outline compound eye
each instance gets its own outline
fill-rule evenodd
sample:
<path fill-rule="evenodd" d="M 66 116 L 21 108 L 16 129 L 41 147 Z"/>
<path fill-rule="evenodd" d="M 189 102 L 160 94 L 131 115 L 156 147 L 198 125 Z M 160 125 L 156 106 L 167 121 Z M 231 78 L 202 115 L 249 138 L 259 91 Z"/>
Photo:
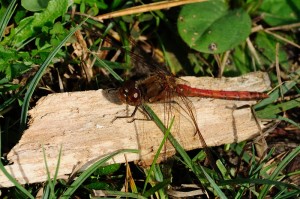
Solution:
<path fill-rule="evenodd" d="M 137 106 L 141 104 L 141 98 L 140 91 L 136 85 L 136 83 L 132 81 L 130 82 L 126 82 L 119 90 L 119 98 L 122 102 L 133 106 Z"/>
<path fill-rule="evenodd" d="M 130 88 L 130 90 L 127 88 L 126 87 L 123 91 L 123 95 L 126 99 L 126 101 L 129 100 L 134 100 L 139 98 L 139 90 L 136 88 Z"/>
<path fill-rule="evenodd" d="M 122 90 L 124 91 L 122 92 L 124 97 L 127 98 L 128 98 L 129 90 L 126 88 Z"/>
<path fill-rule="evenodd" d="M 134 100 L 135 99 L 139 99 L 139 91 L 137 89 L 133 95 Z"/>
<path fill-rule="evenodd" d="M 127 104 L 134 106 L 137 106 L 141 104 L 141 101 L 140 90 L 137 88 L 134 87 L 129 90 L 128 91 L 126 99 Z"/>

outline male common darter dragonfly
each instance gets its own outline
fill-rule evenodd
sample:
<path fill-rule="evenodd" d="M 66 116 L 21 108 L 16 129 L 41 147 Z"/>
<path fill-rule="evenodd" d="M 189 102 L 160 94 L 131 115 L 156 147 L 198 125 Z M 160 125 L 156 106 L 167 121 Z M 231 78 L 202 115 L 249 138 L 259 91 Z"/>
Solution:
<path fill-rule="evenodd" d="M 135 109 L 131 116 L 122 116 L 117 118 L 133 117 L 138 108 L 147 103 L 163 102 L 166 103 L 177 103 L 188 115 L 193 123 L 195 130 L 195 135 L 198 134 L 200 141 L 204 147 L 204 149 L 207 149 L 207 145 L 202 135 L 197 123 L 193 104 L 187 97 L 214 98 L 229 100 L 239 100 L 250 101 L 268 98 L 267 93 L 243 91 L 232 91 L 214 90 L 194 88 L 189 86 L 188 82 L 176 77 L 163 67 L 152 60 L 148 61 L 142 56 L 138 55 L 132 51 L 131 53 L 130 51 L 132 62 L 137 62 L 139 66 L 147 67 L 150 72 L 146 78 L 139 80 L 127 80 L 117 91 L 119 100 L 124 103 L 135 107 Z M 132 42 L 134 47 L 138 48 L 138 51 L 142 51 L 133 40 Z M 171 107 L 171 104 L 166 106 Z M 138 52 L 143 54 L 144 52 Z"/>

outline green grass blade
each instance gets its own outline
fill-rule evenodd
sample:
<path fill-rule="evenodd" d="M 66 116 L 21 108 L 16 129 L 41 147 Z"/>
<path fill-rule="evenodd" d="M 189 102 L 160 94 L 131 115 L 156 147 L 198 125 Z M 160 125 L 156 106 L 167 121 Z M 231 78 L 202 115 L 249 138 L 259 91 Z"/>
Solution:
<path fill-rule="evenodd" d="M 300 153 L 300 146 L 298 146 L 283 159 L 272 173 L 268 180 L 275 180 L 278 176 L 279 174 L 288 164 L 290 162 Z M 265 198 L 268 192 L 272 185 L 265 185 L 262 189 L 260 193 L 258 198 L 262 198 L 261 199 Z"/>
<path fill-rule="evenodd" d="M 183 159 L 185 164 L 193 171 L 196 176 L 200 179 L 199 174 L 204 172 L 203 171 L 202 167 L 201 170 L 197 167 L 196 167 L 191 159 L 184 149 L 172 135 L 171 132 L 168 137 L 169 140 L 172 144 L 176 150 L 181 156 Z M 152 110 L 149 106 L 145 105 L 143 105 L 144 110 L 148 113 L 156 124 L 161 130 L 162 132 L 166 132 L 167 130 L 163 123 L 161 121 L 158 117 Z M 223 198 L 224 194 L 218 186 L 213 180 L 214 179 L 211 178 L 207 179 L 210 183 L 213 189 L 216 190 L 216 193 L 221 195 L 218 195 Z M 208 177 L 209 176 L 206 172 L 204 177 Z"/>
<path fill-rule="evenodd" d="M 121 82 L 125 81 L 115 72 L 114 71 L 107 63 L 100 59 L 96 56 L 95 57 L 97 61 L 102 66 L 107 70 L 108 70 L 110 74 L 112 74 L 115 79 L 119 81 L 123 81 Z"/>
<path fill-rule="evenodd" d="M 9 174 L 2 163 L 2 161 L 0 161 L 0 169 L 3 173 L 10 181 L 11 182 L 15 185 L 14 186 L 18 189 L 25 195 L 29 198 L 34 199 L 34 197 L 20 184 L 19 184 L 15 178 Z M 2 133 L 0 133 L 0 153 L 2 151 L 2 147 L 1 143 L 2 143 L 1 135 Z M 1 132 L 1 125 L 0 127 L 0 132 Z M 2 158 L 2 153 L 1 156 Z"/>
<path fill-rule="evenodd" d="M 165 181 L 169 179 L 164 180 L 164 177 L 163 172 L 159 164 L 155 164 L 153 172 L 155 177 L 154 181 L 155 180 L 159 182 L 159 183 L 163 183 Z M 168 198 L 165 189 L 159 189 L 157 190 L 158 196 L 158 197 L 162 199 L 167 198 Z M 148 190 L 149 191 L 148 193 L 152 192 L 149 190 Z"/>
<path fill-rule="evenodd" d="M 194 172 L 194 167 L 192 163 L 192 161 L 188 155 L 185 151 L 177 141 L 172 135 L 170 132 L 168 139 L 169 137 L 169 140 L 178 152 L 182 157 L 186 163 L 188 167 L 192 169 Z M 153 120 L 159 128 L 160 128 L 162 132 L 167 132 L 167 129 L 158 117 L 149 106 L 145 105 L 143 105 L 145 110 L 146 110 L 148 114 L 152 117 Z"/>
<path fill-rule="evenodd" d="M 202 172 L 205 176 L 206 178 L 210 183 L 214 189 L 214 190 L 220 198 L 225 199 L 227 198 L 220 188 L 219 187 L 215 182 L 208 174 L 202 166 L 199 166 Z"/>
<path fill-rule="evenodd" d="M 166 142 L 167 139 L 170 133 L 170 131 L 173 125 L 174 121 L 174 117 L 173 117 L 170 124 L 169 128 L 167 130 L 164 134 L 163 140 L 162 140 L 158 149 L 154 157 L 153 161 L 151 165 L 145 181 L 143 190 L 142 194 L 143 193 L 146 191 L 146 187 L 149 181 L 151 174 L 154 169 L 154 167 L 158 158 L 163 147 Z"/>
<path fill-rule="evenodd" d="M 132 193 L 119 191 L 101 190 L 105 195 L 110 196 L 115 196 L 117 198 L 121 197 L 122 198 L 128 198 L 143 199 L 147 199 L 147 197 L 142 196 L 136 193 Z M 113 198 L 111 197 L 105 197 L 107 198 Z M 104 197 L 100 197 L 103 198 L 104 198 Z"/>
<path fill-rule="evenodd" d="M 71 196 L 84 181 L 100 166 L 101 166 L 110 159 L 117 155 L 121 153 L 137 153 L 140 151 L 133 149 L 124 149 L 122 150 L 118 150 L 112 153 L 101 159 L 95 163 L 82 173 L 70 186 L 64 193 L 61 198 L 64 199 L 70 198 Z"/>
<path fill-rule="evenodd" d="M 10 175 L 5 168 L 1 161 L 0 162 L 0 169 L 3 173 L 14 185 L 14 186 L 18 189 L 28 197 L 32 199 L 34 199 L 34 197 L 20 184 L 15 180 L 15 178 Z"/>
<path fill-rule="evenodd" d="M 51 198 L 50 196 L 51 192 L 50 191 L 50 186 L 48 182 L 47 185 L 44 189 L 43 196 L 42 194 L 42 199 L 46 199 Z"/>
<path fill-rule="evenodd" d="M 11 1 L 8 7 L 3 16 L 1 16 L 0 23 L 0 40 L 1 40 L 4 34 L 4 32 L 14 12 L 17 6 L 16 4 L 16 0 L 12 0 L 14 1 Z"/>
<path fill-rule="evenodd" d="M 295 126 L 300 129 L 300 127 L 299 123 L 297 123 L 291 119 L 290 119 L 286 117 L 279 116 L 277 119 L 280 120 L 285 121 Z"/>
<path fill-rule="evenodd" d="M 281 84 L 281 88 L 279 87 L 272 92 L 269 96 L 270 97 L 263 100 L 257 104 L 252 107 L 256 110 L 257 110 L 266 106 L 273 103 L 275 101 L 281 97 L 281 93 L 283 95 L 289 91 L 292 88 L 296 85 L 296 82 L 294 81 L 287 81 L 289 82 L 285 82 L 282 86 Z"/>
<path fill-rule="evenodd" d="M 45 198 L 49 198 L 48 197 L 50 194 L 52 198 L 56 198 L 55 193 L 55 187 L 56 181 L 58 174 L 60 164 L 62 148 L 61 146 L 59 151 L 58 158 L 58 159 L 55 172 L 52 181 L 51 179 L 51 175 L 48 166 L 45 152 L 43 146 L 43 152 L 45 164 L 45 166 L 47 173 L 47 177 L 48 181 L 45 193 Z"/>
<path fill-rule="evenodd" d="M 300 188 L 294 185 L 277 181 L 273 180 L 265 179 L 251 179 L 237 178 L 233 180 L 226 180 L 219 183 L 219 185 L 236 185 L 253 184 L 258 184 L 270 186 L 284 187 L 287 188 L 299 191 L 300 193 Z"/>
<path fill-rule="evenodd" d="M 26 88 L 24 86 L 19 92 L 15 94 L 11 97 L 5 101 L 1 104 L 0 105 L 0 114 L 3 115 L 4 115 L 5 109 L 8 108 L 8 107 L 13 105 L 13 102 L 14 104 L 16 100 L 18 100 L 21 95 L 25 92 Z"/>
<path fill-rule="evenodd" d="M 258 111 L 256 111 L 256 116 L 260 118 L 269 119 L 275 119 L 278 117 L 277 114 L 281 113 L 281 112 L 289 110 L 300 106 L 300 98 L 296 98 L 286 102 L 282 102 L 278 104 L 274 105 L 270 105 L 263 109 Z"/>
<path fill-rule="evenodd" d="M 258 162 L 255 161 L 255 158 L 252 162 L 251 169 L 252 167 L 253 164 L 253 171 L 252 168 L 249 173 L 250 176 L 256 174 L 261 173 L 259 172 L 264 171 L 264 167 L 266 170 L 266 164 L 271 158 L 274 153 L 275 149 L 276 148 L 271 148 L 271 149 L 268 153 L 264 158 L 262 161 Z M 252 156 L 255 157 L 255 155 L 253 152 Z"/>
<path fill-rule="evenodd" d="M 62 146 L 60 146 L 59 154 L 58 155 L 58 159 L 55 172 L 53 177 L 53 181 L 56 182 L 57 178 L 60 165 L 62 152 Z"/>
<path fill-rule="evenodd" d="M 101 66 L 105 68 L 116 80 L 123 82 L 124 80 L 115 72 L 114 71 L 112 68 L 116 64 L 114 64 L 111 66 L 106 63 L 109 63 L 105 60 L 99 59 L 100 58 L 96 55 L 94 55 L 94 56 L 96 60 L 100 65 Z M 102 38 L 104 38 L 107 34 L 114 26 L 115 25 L 112 21 L 106 28 L 102 36 Z M 103 39 L 102 40 L 101 38 L 101 43 L 100 47 L 102 45 Z"/>
<path fill-rule="evenodd" d="M 55 185 L 55 181 L 53 180 L 52 182 L 51 177 L 51 176 L 47 162 L 47 159 L 44 147 L 43 148 L 43 152 L 45 167 L 47 174 L 47 182 L 48 180 L 47 188 L 49 188 L 49 196 L 50 194 L 52 198 L 55 198 L 54 189 Z M 47 194 L 48 196 L 48 193 Z"/>
<path fill-rule="evenodd" d="M 285 189 L 287 190 L 282 191 L 282 194 L 281 195 L 277 197 L 275 195 L 274 199 L 280 198 L 278 199 L 284 199 L 297 198 L 297 197 L 299 198 L 300 191 L 298 190 L 289 190 Z"/>
<path fill-rule="evenodd" d="M 154 193 L 166 187 L 171 183 L 171 179 L 167 179 L 162 182 L 157 183 L 155 186 L 146 191 L 143 195 L 144 197 L 149 198 L 150 198 L 151 195 L 154 195 Z"/>
<path fill-rule="evenodd" d="M 60 43 L 49 55 L 43 63 L 38 71 L 31 81 L 29 85 L 28 89 L 25 95 L 24 100 L 22 107 L 21 117 L 20 122 L 20 128 L 22 132 L 25 128 L 27 118 L 29 103 L 32 95 L 38 83 L 42 77 L 44 73 L 44 72 L 51 61 L 58 52 L 59 50 L 67 41 L 81 26 L 85 21 L 84 19 L 84 21 L 74 28 Z"/>

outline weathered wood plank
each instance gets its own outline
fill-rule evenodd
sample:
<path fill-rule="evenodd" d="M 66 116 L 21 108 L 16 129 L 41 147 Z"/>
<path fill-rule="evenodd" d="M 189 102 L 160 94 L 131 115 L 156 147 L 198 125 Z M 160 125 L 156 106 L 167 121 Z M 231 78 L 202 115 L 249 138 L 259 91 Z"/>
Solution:
<path fill-rule="evenodd" d="M 25 131 L 20 141 L 8 155 L 8 159 L 14 163 L 5 167 L 21 184 L 39 182 L 47 180 L 42 148 L 45 149 L 48 165 L 53 176 L 60 147 L 62 147 L 62 156 L 59 171 L 59 178 L 67 178 L 75 166 L 85 168 L 89 166 L 93 161 L 119 149 L 139 149 L 141 154 L 126 154 L 127 161 L 138 161 L 143 160 L 144 163 L 150 163 L 162 139 L 163 134 L 152 121 L 146 121 L 136 120 L 129 124 L 126 119 L 119 119 L 112 123 L 113 118 L 118 115 L 123 116 L 127 113 L 131 113 L 134 108 L 119 104 L 112 92 L 99 90 L 93 91 L 51 94 L 39 100 L 36 106 L 30 112 L 29 128 Z M 254 120 L 249 108 L 237 109 L 232 108 L 248 104 L 252 104 L 256 102 L 234 101 L 211 99 L 190 98 L 196 110 L 198 124 L 208 146 L 213 146 L 242 141 L 257 136 L 259 132 L 257 124 Z M 190 82 L 192 86 L 209 89 L 265 91 L 271 88 L 267 73 L 251 73 L 237 78 L 224 78 L 220 79 L 187 77 L 183 79 Z M 194 136 L 194 129 L 192 123 L 182 114 L 177 114 L 173 134 L 186 150 L 200 148 L 201 144 L 197 136 Z M 164 119 L 164 105 L 161 103 L 150 105 L 160 117 Z M 12 185 L 1 172 L 0 175 L 0 187 L 8 187 Z M 125 162 L 125 154 L 114 157 L 110 162 Z M 168 145 L 167 150 L 168 155 L 176 153 L 172 147 Z M 135 117 L 142 118 L 143 114 L 139 112 Z"/>

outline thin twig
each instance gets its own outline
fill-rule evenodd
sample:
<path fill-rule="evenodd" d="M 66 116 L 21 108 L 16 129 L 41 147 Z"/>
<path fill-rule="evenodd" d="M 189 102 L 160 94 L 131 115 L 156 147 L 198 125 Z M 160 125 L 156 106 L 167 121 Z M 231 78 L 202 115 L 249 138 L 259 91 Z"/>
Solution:
<path fill-rule="evenodd" d="M 300 23 L 293 23 L 295 24 L 291 24 L 274 27 L 264 29 L 270 31 L 279 30 L 288 30 L 294 28 L 300 27 Z"/>
<path fill-rule="evenodd" d="M 188 4 L 208 1 L 206 0 L 168 0 L 170 1 L 165 1 L 152 3 L 138 6 L 132 7 L 126 9 L 120 10 L 114 12 L 108 13 L 94 17 L 91 16 L 86 14 L 76 12 L 78 13 L 75 14 L 79 15 L 86 16 L 96 21 L 100 21 L 101 22 L 106 19 L 109 19 L 123 16 L 141 13 L 153 11 L 158 10 L 165 9 L 169 8 L 183 5 Z"/>
<path fill-rule="evenodd" d="M 287 43 L 300 49 L 300 45 L 297 44 L 279 35 L 270 31 L 265 29 L 264 31 L 269 34 L 270 34 L 278 39 L 283 41 Z"/>
<path fill-rule="evenodd" d="M 251 53 L 254 57 L 256 60 L 258 64 L 258 65 L 262 66 L 261 60 L 260 59 L 251 41 L 249 38 L 249 36 L 246 40 L 248 47 Z"/>
<path fill-rule="evenodd" d="M 224 71 L 224 69 L 226 65 L 228 58 L 230 54 L 230 50 L 229 50 L 227 51 L 226 51 L 222 59 L 220 67 L 220 71 L 219 75 L 222 76 Z"/>

